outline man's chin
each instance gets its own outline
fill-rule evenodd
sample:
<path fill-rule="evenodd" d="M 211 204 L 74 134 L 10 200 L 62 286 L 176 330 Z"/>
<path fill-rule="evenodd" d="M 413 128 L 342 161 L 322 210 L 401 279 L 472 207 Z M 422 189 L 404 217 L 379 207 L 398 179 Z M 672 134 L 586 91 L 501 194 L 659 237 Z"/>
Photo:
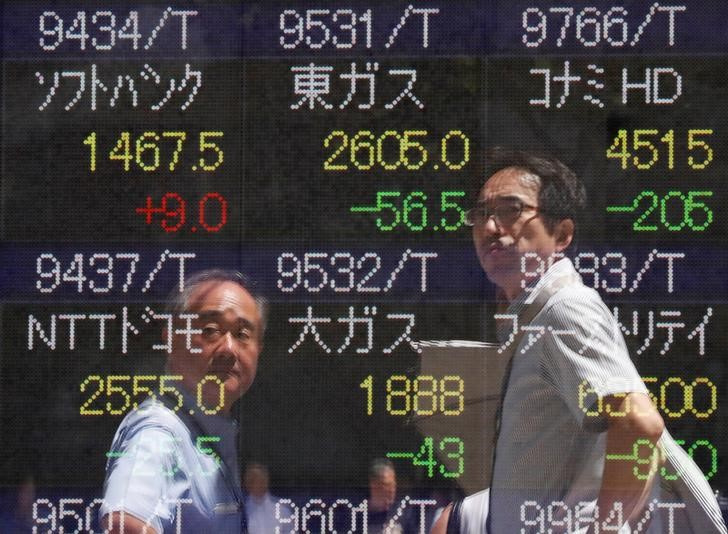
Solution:
<path fill-rule="evenodd" d="M 219 382 L 211 378 L 207 380 L 206 384 L 202 388 L 201 400 L 207 414 L 216 414 L 221 413 L 227 409 L 231 404 L 241 396 L 239 383 L 238 379 L 230 376 L 213 375 L 218 378 Z"/>
<path fill-rule="evenodd" d="M 236 376 L 234 377 L 229 377 L 224 383 L 225 401 L 229 406 L 242 397 L 245 392 L 249 389 L 250 383 L 242 380 Z"/>
<path fill-rule="evenodd" d="M 505 281 L 511 279 L 520 275 L 520 266 L 514 265 L 512 261 L 506 261 L 503 259 L 498 259 L 490 257 L 492 258 L 485 258 L 482 264 L 485 273 L 490 281 L 497 285 L 501 285 L 499 282 Z"/>
<path fill-rule="evenodd" d="M 519 284 L 522 277 L 520 270 L 520 265 L 516 266 L 509 264 L 505 265 L 497 262 L 486 262 L 483 266 L 483 268 L 487 277 L 493 284 L 502 289 L 514 286 Z"/>
<path fill-rule="evenodd" d="M 203 402 L 209 414 L 218 407 L 217 413 L 229 408 L 232 404 L 242 397 L 252 384 L 252 378 L 248 379 L 232 370 L 228 372 L 211 373 L 217 380 L 209 377 L 203 387 L 202 396 Z"/>

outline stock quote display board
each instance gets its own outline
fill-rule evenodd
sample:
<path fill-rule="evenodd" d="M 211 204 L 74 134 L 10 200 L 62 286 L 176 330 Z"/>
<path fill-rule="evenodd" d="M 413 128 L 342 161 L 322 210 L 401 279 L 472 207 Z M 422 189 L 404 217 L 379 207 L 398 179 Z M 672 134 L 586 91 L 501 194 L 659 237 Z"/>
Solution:
<path fill-rule="evenodd" d="M 481 270 L 463 217 L 484 177 L 486 149 L 497 145 L 550 153 L 568 164 L 586 184 L 590 204 L 574 264 L 587 285 L 597 290 L 618 319 L 632 357 L 672 435 L 686 448 L 715 490 L 728 491 L 726 346 L 728 281 L 726 201 L 728 5 L 721 1 L 697 2 L 392 1 L 292 2 L 5 2 L 2 13 L 2 96 L 0 246 L 0 482 L 5 508 L 12 507 L 20 487 L 32 477 L 35 485 L 33 516 L 37 532 L 97 530 L 99 499 L 111 440 L 124 415 L 155 390 L 175 387 L 163 370 L 167 352 L 165 299 L 190 273 L 207 268 L 238 269 L 254 279 L 271 302 L 270 320 L 255 383 L 235 408 L 241 424 L 240 463 L 254 459 L 268 465 L 275 493 L 288 499 L 292 511 L 280 531 L 317 530 L 333 505 L 363 511 L 369 461 L 389 455 L 398 471 L 401 506 L 432 513 L 438 495 L 455 495 L 459 478 L 480 467 L 463 461 L 472 443 L 460 435 L 427 436 L 413 423 L 418 416 L 440 415 L 456 423 L 469 408 L 462 400 L 480 386 L 467 375 L 422 375 L 416 341 L 426 339 L 494 340 L 494 289 Z M 645 460 L 637 449 L 632 460 L 639 469 Z"/>

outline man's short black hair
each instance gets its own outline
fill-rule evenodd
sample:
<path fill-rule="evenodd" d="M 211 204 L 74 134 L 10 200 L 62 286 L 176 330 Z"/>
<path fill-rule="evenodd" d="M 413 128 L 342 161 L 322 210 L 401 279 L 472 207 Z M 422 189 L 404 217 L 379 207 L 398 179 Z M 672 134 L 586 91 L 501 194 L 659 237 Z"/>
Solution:
<path fill-rule="evenodd" d="M 517 168 L 539 179 L 538 204 L 545 226 L 551 233 L 559 222 L 565 219 L 570 219 L 574 222 L 575 233 L 572 245 L 576 240 L 576 235 L 580 221 L 586 208 L 586 191 L 584 186 L 572 170 L 560 161 L 552 156 L 499 147 L 495 147 L 486 152 L 486 179 L 502 169 L 511 168 Z M 475 192 L 476 196 L 482 187 L 482 181 Z"/>

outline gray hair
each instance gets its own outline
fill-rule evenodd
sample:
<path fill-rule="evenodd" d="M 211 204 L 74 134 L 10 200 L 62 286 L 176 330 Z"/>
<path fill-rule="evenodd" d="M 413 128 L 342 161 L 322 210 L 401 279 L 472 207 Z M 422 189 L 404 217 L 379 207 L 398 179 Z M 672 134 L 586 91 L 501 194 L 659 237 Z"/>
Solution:
<path fill-rule="evenodd" d="M 368 476 L 369 480 L 379 479 L 385 471 L 390 470 L 396 472 L 392 461 L 386 458 L 376 458 L 369 463 Z"/>
<path fill-rule="evenodd" d="M 207 269 L 193 274 L 186 279 L 182 291 L 174 290 L 169 296 L 167 303 L 167 310 L 175 316 L 189 311 L 190 299 L 200 285 L 211 281 L 224 282 L 231 282 L 238 285 L 251 295 L 256 303 L 261 320 L 259 337 L 261 341 L 267 325 L 268 309 L 268 301 L 256 289 L 254 283 L 246 276 L 238 271 L 219 269 Z"/>

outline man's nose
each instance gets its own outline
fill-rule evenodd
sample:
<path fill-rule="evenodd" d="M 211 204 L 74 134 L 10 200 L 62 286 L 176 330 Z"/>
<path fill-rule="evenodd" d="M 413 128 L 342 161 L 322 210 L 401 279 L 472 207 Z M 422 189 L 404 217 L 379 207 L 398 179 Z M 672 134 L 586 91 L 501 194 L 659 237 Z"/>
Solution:
<path fill-rule="evenodd" d="M 236 341 L 231 331 L 227 331 L 222 337 L 218 346 L 218 349 L 223 350 L 224 352 L 234 356 L 234 350 L 236 345 Z"/>
<path fill-rule="evenodd" d="M 501 232 L 501 226 L 497 223 L 496 219 L 495 214 L 490 214 L 487 218 L 482 224 L 483 231 L 488 235 L 499 235 Z"/>

